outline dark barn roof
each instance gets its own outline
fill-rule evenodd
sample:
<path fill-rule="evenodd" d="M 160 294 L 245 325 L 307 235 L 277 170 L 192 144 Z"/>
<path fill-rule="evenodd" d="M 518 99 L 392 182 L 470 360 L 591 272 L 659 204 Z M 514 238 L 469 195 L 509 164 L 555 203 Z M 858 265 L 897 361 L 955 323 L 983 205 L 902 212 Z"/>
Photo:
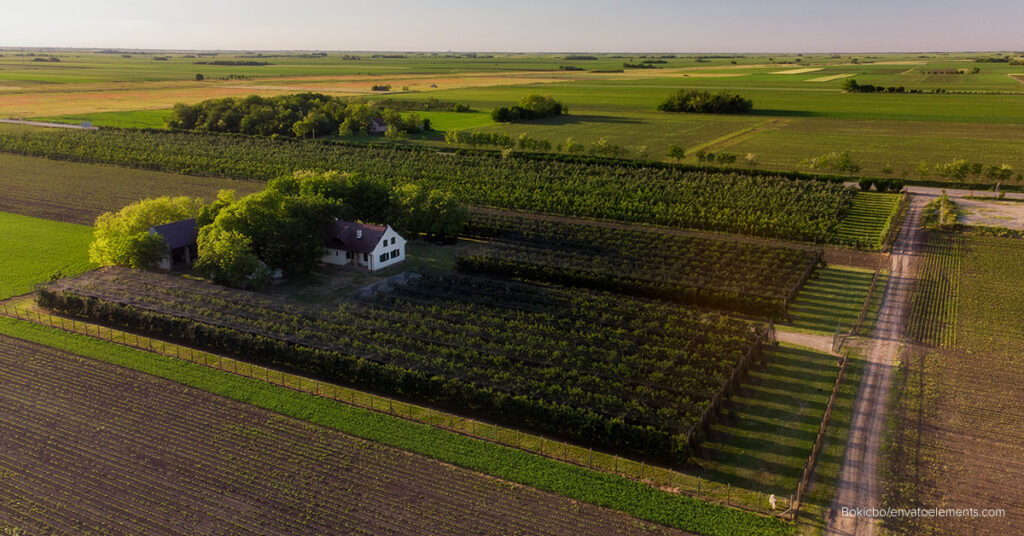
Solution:
<path fill-rule="evenodd" d="M 170 249 L 175 249 L 196 244 L 198 237 L 198 230 L 195 218 L 173 222 L 157 226 L 151 227 L 150 231 L 163 236 L 167 242 Z"/>
<path fill-rule="evenodd" d="M 373 251 L 387 229 L 387 226 L 372 225 L 335 220 L 324 227 L 325 247 L 360 253 L 369 253 Z M 357 238 L 358 231 L 362 231 L 361 238 Z"/>

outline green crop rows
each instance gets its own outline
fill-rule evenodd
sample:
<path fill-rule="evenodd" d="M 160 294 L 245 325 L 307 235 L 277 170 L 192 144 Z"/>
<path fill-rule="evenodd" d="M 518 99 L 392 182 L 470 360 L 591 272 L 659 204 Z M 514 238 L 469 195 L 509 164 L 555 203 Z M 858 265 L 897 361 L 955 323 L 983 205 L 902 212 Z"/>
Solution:
<path fill-rule="evenodd" d="M 0 151 L 196 174 L 266 180 L 299 169 L 331 169 L 358 172 L 392 182 L 417 182 L 426 186 L 448 190 L 464 203 L 551 213 L 820 242 L 837 241 L 836 227 L 847 211 L 854 191 L 838 183 L 740 174 L 714 174 L 664 166 L 624 165 L 619 161 L 518 157 L 504 158 L 498 153 L 476 152 L 455 155 L 391 146 L 292 141 L 237 136 L 157 131 L 102 130 L 97 132 L 69 132 L 0 128 Z"/>
<path fill-rule="evenodd" d="M 792 297 L 820 261 L 821 251 L 638 230 L 566 223 L 491 214 L 475 214 L 463 232 L 469 236 L 496 237 L 488 245 L 459 254 L 456 266 L 462 270 L 501 276 L 512 276 L 695 304 L 769 317 L 782 315 Z"/>
<path fill-rule="evenodd" d="M 335 311 L 311 311 L 246 293 L 181 279 L 127 270 L 110 270 L 75 280 L 56 283 L 39 296 L 42 305 L 108 323 L 199 344 L 207 348 L 341 382 L 437 404 L 614 451 L 677 463 L 686 461 L 715 414 L 723 396 L 733 391 L 751 363 L 759 357 L 765 326 L 712 313 L 603 293 L 566 289 L 554 289 L 462 276 L 425 276 L 373 301 L 345 302 Z"/>

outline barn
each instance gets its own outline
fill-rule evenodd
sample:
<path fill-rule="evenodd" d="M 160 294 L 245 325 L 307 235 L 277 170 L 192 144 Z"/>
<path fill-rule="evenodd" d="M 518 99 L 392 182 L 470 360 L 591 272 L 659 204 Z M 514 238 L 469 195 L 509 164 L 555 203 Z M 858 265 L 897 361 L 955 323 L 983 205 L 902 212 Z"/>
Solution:
<path fill-rule="evenodd" d="M 197 246 L 198 230 L 196 219 L 193 218 L 151 227 L 148 232 L 164 237 L 168 248 L 158 265 L 162 269 L 168 270 L 189 267 L 194 262 L 198 255 Z"/>
<path fill-rule="evenodd" d="M 374 271 L 405 261 L 405 252 L 406 240 L 397 233 L 392 227 L 335 220 L 324 227 L 324 238 L 327 251 L 322 260 L 326 263 L 337 265 L 353 265 Z"/>

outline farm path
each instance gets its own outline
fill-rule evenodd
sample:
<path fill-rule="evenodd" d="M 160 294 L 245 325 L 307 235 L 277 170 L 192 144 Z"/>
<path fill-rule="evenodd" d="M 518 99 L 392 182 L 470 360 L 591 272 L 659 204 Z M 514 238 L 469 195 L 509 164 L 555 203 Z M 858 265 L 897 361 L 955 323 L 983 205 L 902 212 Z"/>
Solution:
<path fill-rule="evenodd" d="M 906 313 L 913 288 L 922 247 L 922 234 L 918 227 L 920 212 L 929 199 L 927 196 L 913 196 L 905 223 L 899 234 L 890 259 L 890 281 L 885 293 L 875 328 L 867 348 L 867 360 L 861 385 L 854 406 L 849 438 L 837 488 L 836 498 L 828 514 L 828 536 L 875 536 L 876 524 L 873 518 L 843 514 L 843 508 L 869 508 L 879 506 L 880 490 L 878 470 L 878 459 L 893 365 L 901 345 Z"/>
<path fill-rule="evenodd" d="M 26 120 L 4 119 L 0 119 L 0 123 L 25 125 L 30 126 L 71 129 L 86 130 L 97 130 L 97 127 L 69 124 L 34 121 Z"/>
<path fill-rule="evenodd" d="M 775 336 L 777 341 L 801 346 L 814 349 L 826 353 L 831 353 L 833 339 L 831 336 L 811 334 L 784 330 L 776 327 Z"/>

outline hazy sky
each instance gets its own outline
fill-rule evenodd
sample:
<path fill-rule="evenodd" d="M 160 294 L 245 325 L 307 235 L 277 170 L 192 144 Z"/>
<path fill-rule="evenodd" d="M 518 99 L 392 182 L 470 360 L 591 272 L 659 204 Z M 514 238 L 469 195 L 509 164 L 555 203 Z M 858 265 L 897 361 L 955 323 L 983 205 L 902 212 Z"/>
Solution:
<path fill-rule="evenodd" d="M 104 0 L 0 0 L 0 46 L 163 48 L 184 49 L 508 51 L 824 52 L 1024 50 L 1024 0 L 715 0 L 693 1 L 639 0 L 623 2 L 604 0 L 503 0 L 311 0 L 291 2 L 276 0 L 223 1 L 219 0 Z"/>

